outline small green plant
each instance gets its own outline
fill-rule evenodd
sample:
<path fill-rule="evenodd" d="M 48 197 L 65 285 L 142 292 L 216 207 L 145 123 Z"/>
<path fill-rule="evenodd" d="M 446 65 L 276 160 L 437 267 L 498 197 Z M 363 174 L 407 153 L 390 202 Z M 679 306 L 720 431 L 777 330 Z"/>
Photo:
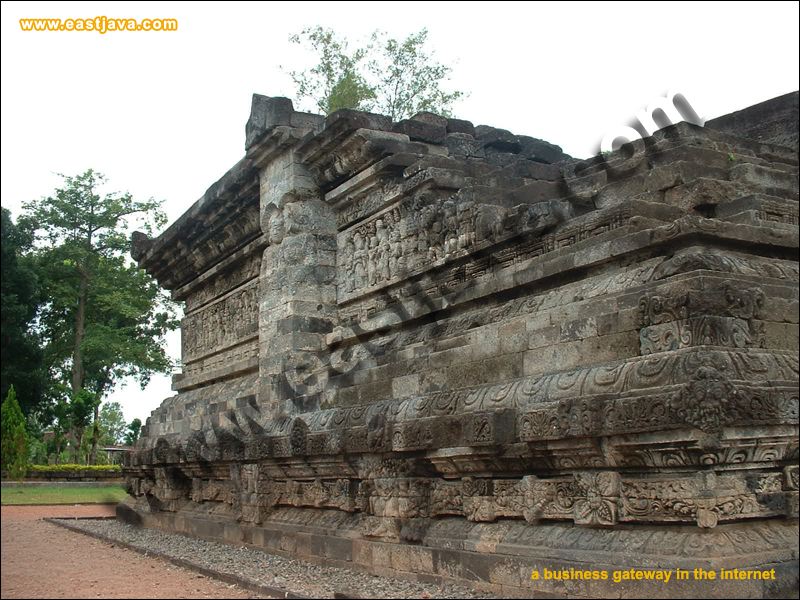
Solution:
<path fill-rule="evenodd" d="M 735 162 L 736 160 L 736 158 L 734 154 L 729 152 L 727 157 L 729 162 Z"/>
<path fill-rule="evenodd" d="M 9 389 L 7 396 L 0 409 L 1 437 L 2 446 L 0 450 L 2 467 L 11 479 L 22 479 L 26 473 L 28 457 L 26 422 L 16 397 L 15 389 L 12 384 Z"/>

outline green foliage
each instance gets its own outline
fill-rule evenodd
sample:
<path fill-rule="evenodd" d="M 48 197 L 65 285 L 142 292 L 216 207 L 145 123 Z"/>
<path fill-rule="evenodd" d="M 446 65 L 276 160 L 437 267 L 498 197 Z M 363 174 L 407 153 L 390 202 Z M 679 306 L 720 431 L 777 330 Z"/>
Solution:
<path fill-rule="evenodd" d="M 394 121 L 412 116 L 421 111 L 428 111 L 450 116 L 452 104 L 464 95 L 461 91 L 445 92 L 440 86 L 440 82 L 447 80 L 452 69 L 435 61 L 432 54 L 425 50 L 428 33 L 427 28 L 410 35 L 403 41 L 387 38 L 385 34 L 377 33 L 372 37 L 383 49 L 370 64 L 370 69 L 377 80 L 376 93 L 378 99 L 375 108 L 379 113 L 389 115 Z"/>
<path fill-rule="evenodd" d="M 2 463 L 2 468 L 11 479 L 22 479 L 26 471 L 28 460 L 26 422 L 16 397 L 15 389 L 12 384 L 9 389 L 8 393 L 0 408 L 0 459 Z"/>
<path fill-rule="evenodd" d="M 76 460 L 80 456 L 83 442 L 85 429 L 92 423 L 92 418 L 96 409 L 100 403 L 100 398 L 96 395 L 82 388 L 72 399 L 69 405 L 70 412 L 69 416 L 74 436 L 73 456 Z"/>
<path fill-rule="evenodd" d="M 43 402 L 43 374 L 41 345 L 36 332 L 32 326 L 39 306 L 38 280 L 29 259 L 24 253 L 31 248 L 32 240 L 26 232 L 15 226 L 7 209 L 1 209 L 0 277 L 0 317 L 2 321 L 0 340 L 0 351 L 2 358 L 0 365 L 0 398 L 4 398 L 13 383 L 23 414 L 29 415 L 35 412 Z"/>
<path fill-rule="evenodd" d="M 46 473 L 77 473 L 86 471 L 91 472 L 109 472 L 120 473 L 121 469 L 120 465 L 91 465 L 71 464 L 52 465 L 30 465 L 27 472 Z"/>
<path fill-rule="evenodd" d="M 125 437 L 127 427 L 121 407 L 118 402 L 111 402 L 103 404 L 100 408 L 99 416 L 100 440 L 101 445 L 112 446 L 122 443 Z"/>
<path fill-rule="evenodd" d="M 296 93 L 299 100 L 308 98 L 314 101 L 316 109 L 326 114 L 342 108 L 372 111 L 387 115 L 395 121 L 409 117 L 421 111 L 429 111 L 449 116 L 454 103 L 465 94 L 459 91 L 447 92 L 441 86 L 448 79 L 452 69 L 437 62 L 432 53 L 425 48 L 428 36 L 426 28 L 400 41 L 389 37 L 383 32 L 375 31 L 365 46 L 351 50 L 347 40 L 338 38 L 333 30 L 319 27 L 306 29 L 290 38 L 292 43 L 308 45 L 317 58 L 316 64 L 307 70 L 288 72 L 296 87 Z"/>
<path fill-rule="evenodd" d="M 28 442 L 28 462 L 31 464 L 47 463 L 49 453 L 48 450 L 48 445 L 39 438 L 29 435 Z"/>
<path fill-rule="evenodd" d="M 67 434 L 71 428 L 71 408 L 70 404 L 66 399 L 66 391 L 64 396 L 56 396 L 47 410 L 45 418 L 51 423 L 52 438 L 48 444 L 48 455 L 52 455 L 57 465 L 61 461 L 63 450 L 67 443 Z"/>
<path fill-rule="evenodd" d="M 352 72 L 347 72 L 337 80 L 323 99 L 324 106 L 320 108 L 325 114 L 329 114 L 337 110 L 347 108 L 352 108 L 360 110 L 368 110 L 370 102 L 374 99 L 375 94 L 368 86 L 361 76 Z"/>
<path fill-rule="evenodd" d="M 124 444 L 132 447 L 139 438 L 141 430 L 142 424 L 140 419 L 134 418 L 128 426 L 128 430 L 124 438 Z"/>
<path fill-rule="evenodd" d="M 302 72 L 293 71 L 289 73 L 297 88 L 298 99 L 310 98 L 315 101 L 316 109 L 326 114 L 345 108 L 368 110 L 371 102 L 374 98 L 374 93 L 359 71 L 367 52 L 367 48 L 360 48 L 350 52 L 347 40 L 339 40 L 332 30 L 317 27 L 304 29 L 301 33 L 290 37 L 290 42 L 298 44 L 307 43 L 319 58 L 318 64 L 307 70 Z"/>
<path fill-rule="evenodd" d="M 102 433 L 99 411 L 100 401 L 124 377 L 135 377 L 144 388 L 153 373 L 168 373 L 172 367 L 164 346 L 164 334 L 178 326 L 174 305 L 151 277 L 137 267 L 128 257 L 130 230 L 134 226 L 150 233 L 167 219 L 156 200 L 136 201 L 127 193 L 101 193 L 106 180 L 101 174 L 89 170 L 76 176 L 64 176 L 64 184 L 50 196 L 24 205 L 25 212 L 18 221 L 18 227 L 34 241 L 28 254 L 39 281 L 43 301 L 38 313 L 38 329 L 44 345 L 44 363 L 47 368 L 49 406 L 47 412 L 54 426 L 56 456 L 67 441 L 71 442 L 75 461 L 81 455 L 84 431 L 91 425 L 89 460 L 95 461 Z"/>
<path fill-rule="evenodd" d="M 88 426 L 91 422 L 95 407 L 100 404 L 100 399 L 95 395 L 85 389 L 81 389 L 73 398 L 70 404 L 71 414 L 71 422 L 73 427 L 84 428 Z"/>
<path fill-rule="evenodd" d="M 165 217 L 157 201 L 134 201 L 129 194 L 98 194 L 98 188 L 106 181 L 102 175 L 89 170 L 79 176 L 65 178 L 65 186 L 56 190 L 55 195 L 25 205 L 26 213 L 20 220 L 40 244 L 36 252 L 37 266 L 47 303 L 39 315 L 46 344 L 47 365 L 59 375 L 58 379 L 67 383 L 74 375 L 76 351 L 80 351 L 81 373 L 77 374 L 82 385 L 73 386 L 73 396 L 82 387 L 101 396 L 111 390 L 120 378 L 134 375 L 144 387 L 153 373 L 169 371 L 171 366 L 160 341 L 164 334 L 177 326 L 173 306 L 151 278 L 128 260 L 130 218 L 141 217 L 140 227 L 152 232 L 152 225 L 163 225 Z M 78 310 L 82 299 L 85 310 L 83 330 L 78 332 Z"/>

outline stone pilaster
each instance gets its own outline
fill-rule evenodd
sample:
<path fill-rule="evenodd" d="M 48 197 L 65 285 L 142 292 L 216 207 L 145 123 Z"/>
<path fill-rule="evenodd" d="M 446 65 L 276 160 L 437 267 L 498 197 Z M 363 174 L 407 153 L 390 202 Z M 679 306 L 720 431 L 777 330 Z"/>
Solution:
<path fill-rule="evenodd" d="M 280 130 L 277 140 L 281 147 L 281 153 L 272 153 L 259 167 L 261 229 L 268 240 L 261 266 L 259 289 L 259 375 L 258 402 L 262 409 L 275 418 L 319 409 L 320 395 L 325 382 L 325 366 L 329 363 L 325 335 L 332 330 L 336 309 L 336 224 L 332 210 L 325 203 L 313 178 L 298 158 L 292 143 L 300 138 L 305 130 L 290 126 L 276 127 Z M 265 144 L 276 143 L 268 139 Z"/>

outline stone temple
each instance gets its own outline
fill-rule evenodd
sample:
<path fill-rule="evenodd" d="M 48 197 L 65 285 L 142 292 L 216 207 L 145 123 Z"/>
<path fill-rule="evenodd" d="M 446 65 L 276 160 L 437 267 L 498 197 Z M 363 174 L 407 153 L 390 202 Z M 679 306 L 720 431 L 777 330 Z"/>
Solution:
<path fill-rule="evenodd" d="M 182 326 L 182 371 L 172 383 L 176 394 L 154 411 L 124 469 L 131 497 L 119 509 L 119 517 L 142 525 L 265 548 L 271 552 L 391 575 L 466 583 L 478 589 L 511 596 L 775 597 L 798 592 L 798 96 L 796 92 L 698 126 L 680 122 L 606 156 L 576 161 L 548 142 L 425 112 L 396 123 L 381 115 L 345 110 L 324 117 L 295 111 L 289 99 L 254 95 L 243 157 L 158 238 L 134 234 L 131 254 L 186 308 Z M 725 582 L 675 578 L 670 582 L 530 578 L 535 570 L 693 569 L 770 571 L 774 577 Z"/>

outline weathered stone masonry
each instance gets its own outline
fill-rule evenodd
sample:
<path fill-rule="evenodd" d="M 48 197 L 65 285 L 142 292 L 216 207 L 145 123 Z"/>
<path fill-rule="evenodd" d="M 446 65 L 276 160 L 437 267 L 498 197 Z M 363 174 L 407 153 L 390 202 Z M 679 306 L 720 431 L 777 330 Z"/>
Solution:
<path fill-rule="evenodd" d="M 159 238 L 133 237 L 133 256 L 187 307 L 182 327 L 183 372 L 174 378 L 175 395 L 153 412 L 125 469 L 132 498 L 119 510 L 123 518 L 191 534 L 253 544 L 278 552 L 387 573 L 459 579 L 505 594 L 694 596 L 777 596 L 797 588 L 798 545 L 798 166 L 796 93 L 698 127 L 679 123 L 608 157 L 575 161 L 547 142 L 424 112 L 399 124 L 377 114 L 341 110 L 326 118 L 294 111 L 290 100 L 255 95 L 246 131 L 246 155 Z M 777 579 L 716 586 L 690 580 L 664 584 L 529 580 L 533 568 L 776 568 Z"/>

